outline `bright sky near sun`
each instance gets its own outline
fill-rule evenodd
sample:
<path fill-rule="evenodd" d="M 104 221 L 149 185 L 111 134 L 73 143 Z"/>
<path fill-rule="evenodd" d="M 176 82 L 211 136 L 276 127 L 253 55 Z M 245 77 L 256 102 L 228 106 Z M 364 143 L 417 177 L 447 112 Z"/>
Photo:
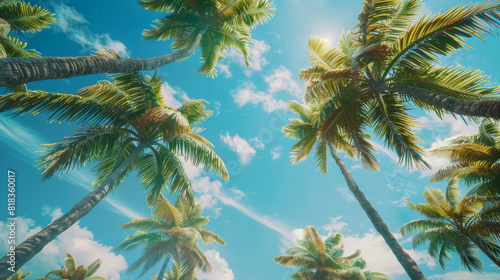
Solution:
<path fill-rule="evenodd" d="M 335 45 L 341 34 L 357 24 L 357 17 L 362 8 L 362 1 L 306 0 L 277 0 L 277 13 L 269 23 L 258 27 L 253 33 L 252 68 L 245 68 L 243 58 L 235 51 L 228 51 L 218 66 L 219 74 L 214 80 L 195 73 L 199 65 L 199 52 L 186 60 L 162 67 L 158 71 L 164 79 L 163 92 L 168 103 L 175 107 L 187 98 L 206 99 L 215 115 L 203 124 L 206 129 L 202 135 L 215 145 L 215 150 L 228 166 L 231 178 L 225 182 L 190 165 L 186 167 L 198 199 L 211 219 L 208 228 L 226 240 L 227 246 L 202 246 L 214 268 L 211 274 L 199 274 L 199 279 L 222 280 L 288 279 L 294 269 L 281 267 L 273 262 L 273 258 L 282 254 L 301 234 L 301 229 L 310 225 L 315 226 L 323 236 L 337 232 L 343 233 L 346 254 L 360 249 L 369 269 L 388 274 L 394 279 L 409 279 L 349 191 L 336 165 L 330 160 L 327 178 L 317 172 L 312 158 L 297 166 L 290 165 L 288 155 L 294 141 L 284 138 L 280 128 L 293 116 L 286 109 L 288 100 L 303 100 L 304 84 L 298 80 L 299 70 L 308 65 L 306 54 L 308 38 L 312 35 L 325 36 Z M 3 114 L 0 120 L 1 170 L 14 169 L 18 174 L 18 238 L 23 239 L 36 232 L 67 211 L 89 192 L 89 187 L 94 178 L 90 166 L 40 182 L 41 175 L 34 161 L 40 156 L 41 144 L 52 143 L 72 134 L 78 128 L 74 125 L 47 123 L 45 115 L 10 118 Z M 20 36 L 23 41 L 46 56 L 70 56 L 87 55 L 101 47 L 111 48 L 123 55 L 136 58 L 157 56 L 170 52 L 169 42 L 143 41 L 140 34 L 162 13 L 145 11 L 134 1 L 96 1 L 48 0 L 31 2 L 55 12 L 58 20 L 52 29 L 33 35 Z M 98 274 L 110 280 L 133 279 L 137 274 L 128 275 L 123 271 L 141 255 L 141 251 L 113 252 L 113 248 L 133 232 L 119 229 L 122 224 L 141 217 L 149 217 L 140 180 L 130 174 L 121 186 L 91 212 L 53 242 L 21 269 L 26 272 L 33 271 L 32 279 L 43 277 L 50 270 L 62 267 L 65 252 L 73 254 L 79 264 L 87 265 L 99 257 L 104 261 Z M 471 275 L 463 270 L 455 256 L 444 271 L 431 260 L 424 245 L 414 252 L 410 239 L 396 234 L 403 224 L 420 217 L 409 210 L 403 197 L 419 204 L 423 202 L 423 192 L 433 171 L 418 172 L 399 165 L 395 152 L 385 149 L 383 140 L 374 138 L 382 172 L 363 171 L 359 162 L 345 160 L 358 184 L 404 247 L 417 262 L 429 280 L 471 279 Z M 485 71 L 496 85 L 500 76 L 499 37 L 491 36 L 485 42 L 475 39 L 468 41 L 476 48 L 441 59 L 443 65 L 461 65 Z M 476 133 L 477 126 L 446 116 L 442 121 L 435 114 L 414 110 L 423 125 L 419 132 L 426 148 L 442 146 L 448 137 Z M 69 94 L 107 78 L 102 74 L 65 80 L 43 81 L 30 84 L 28 88 Z M 466 1 L 437 0 L 427 1 L 424 12 L 435 13 Z M 472 279 L 500 279 L 500 273 L 491 261 L 480 254 L 486 271 Z M 434 170 L 446 166 L 447 161 L 431 158 Z M 5 225 L 1 222 L 0 240 L 6 240 Z M 0 253 L 7 252 L 7 244 L 0 241 Z M 155 266 L 148 275 L 157 274 L 160 268 Z M 444 184 L 433 184 L 444 191 Z"/>

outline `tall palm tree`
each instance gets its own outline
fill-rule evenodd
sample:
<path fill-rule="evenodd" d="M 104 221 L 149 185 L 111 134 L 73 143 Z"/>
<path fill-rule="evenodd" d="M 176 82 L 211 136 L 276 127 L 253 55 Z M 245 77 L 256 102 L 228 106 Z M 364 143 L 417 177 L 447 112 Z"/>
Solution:
<path fill-rule="evenodd" d="M 202 217 L 202 204 L 189 202 L 185 197 L 179 196 L 175 205 L 171 205 L 165 197 L 161 196 L 157 201 L 152 204 L 152 213 L 155 218 L 137 219 L 123 225 L 120 229 L 135 229 L 139 231 L 126 238 L 126 240 L 115 248 L 115 250 L 130 250 L 145 244 L 144 255 L 126 269 L 129 273 L 134 271 L 142 265 L 144 265 L 141 273 L 138 278 L 142 277 L 148 270 L 159 262 L 162 257 L 166 257 L 157 278 L 163 280 L 171 255 L 178 264 L 183 264 L 183 272 L 185 279 L 190 279 L 193 277 L 195 268 L 200 268 L 205 272 L 211 271 L 211 266 L 208 260 L 197 244 L 200 237 L 205 244 L 216 242 L 225 246 L 224 240 L 214 233 L 204 228 L 209 222 L 208 217 Z"/>
<path fill-rule="evenodd" d="M 489 96 L 500 91 L 499 87 L 493 86 L 482 72 L 460 66 L 442 67 L 437 64 L 439 57 L 453 53 L 468 46 L 463 39 L 469 37 L 479 37 L 492 33 L 492 28 L 500 26 L 500 2 L 487 1 L 476 5 L 457 6 L 441 14 L 416 18 L 422 6 L 421 0 L 367 0 L 359 17 L 360 22 L 355 28 L 341 36 L 338 46 L 332 48 L 326 40 L 313 36 L 309 41 L 310 67 L 301 70 L 300 78 L 308 84 L 305 99 L 308 104 L 323 104 L 318 118 L 323 125 L 322 132 L 335 137 L 337 129 L 342 129 L 350 138 L 361 139 L 363 131 L 371 126 L 377 135 L 385 139 L 385 144 L 396 151 L 401 161 L 419 168 L 425 168 L 429 166 L 422 158 L 423 150 L 419 145 L 420 140 L 414 130 L 419 124 L 409 110 L 414 106 L 433 111 L 441 116 L 446 113 L 458 114 L 463 116 L 500 118 L 500 99 Z M 363 149 L 363 142 L 358 141 L 358 149 L 370 156 L 369 150 Z"/>
<path fill-rule="evenodd" d="M 201 47 L 203 65 L 198 72 L 212 76 L 216 74 L 215 66 L 218 60 L 222 58 L 221 52 L 230 48 L 235 48 L 240 51 L 249 65 L 249 44 L 251 40 L 251 30 L 260 24 L 265 23 L 273 16 L 275 8 L 272 0 L 220 0 L 216 1 L 196 0 L 142 0 L 138 3 L 148 10 L 166 12 L 167 16 L 156 21 L 153 29 L 144 31 L 145 39 L 160 40 L 176 39 L 172 44 L 174 52 L 166 55 L 145 59 L 120 59 L 98 56 L 69 57 L 27 58 L 12 58 L 0 60 L 0 69 L 6 69 L 0 72 L 0 86 L 20 84 L 39 80 L 67 78 L 100 73 L 120 73 L 136 71 L 152 70 L 159 67 L 190 56 L 194 53 L 197 48 Z"/>
<path fill-rule="evenodd" d="M 498 123 L 489 119 L 484 119 L 480 125 L 478 134 L 467 136 L 461 136 L 449 141 L 448 145 L 431 150 L 431 154 L 440 157 L 450 159 L 451 165 L 439 170 L 431 177 L 431 181 L 438 181 L 458 177 L 466 183 L 471 189 L 466 196 L 476 195 L 493 195 L 500 196 L 500 131 Z"/>
<path fill-rule="evenodd" d="M 316 118 L 321 114 L 320 107 L 313 107 L 309 108 L 295 101 L 291 101 L 288 108 L 299 115 L 300 119 L 290 119 L 290 123 L 283 128 L 286 137 L 298 140 L 298 142 L 292 147 L 290 159 L 292 164 L 297 164 L 304 160 L 312 151 L 316 146 L 315 155 L 316 165 L 320 172 L 327 175 L 327 153 L 329 148 L 331 155 L 336 162 L 341 171 L 350 190 L 361 206 L 377 231 L 383 238 L 407 273 L 411 279 L 425 279 L 422 273 L 419 269 L 416 263 L 403 249 L 380 216 L 359 188 L 354 179 L 338 154 L 336 149 L 346 152 L 348 156 L 354 159 L 360 158 L 364 168 L 377 168 L 376 158 L 371 153 L 374 149 L 366 139 L 369 135 L 361 133 L 359 138 L 352 138 L 348 137 L 348 132 L 343 130 L 342 127 L 338 127 L 335 136 L 323 134 L 321 130 L 315 122 L 317 122 Z"/>
<path fill-rule="evenodd" d="M 403 236 L 413 232 L 417 233 L 413 238 L 413 244 L 414 248 L 429 241 L 429 254 L 445 269 L 445 263 L 452 258 L 451 253 L 458 254 L 463 265 L 471 271 L 473 268 L 482 271 L 482 262 L 477 256 L 474 248 L 478 248 L 493 261 L 500 268 L 500 244 L 497 239 L 500 235 L 500 212 L 498 208 L 500 201 L 499 197 L 484 197 L 480 196 L 468 197 L 461 197 L 457 178 L 449 180 L 445 195 L 439 189 L 429 188 L 424 192 L 425 204 L 414 204 L 408 201 L 409 207 L 427 219 L 415 220 L 405 224 L 400 230 Z M 496 211 L 496 219 L 484 219 L 484 214 L 493 210 L 487 205 L 494 201 Z"/>
<path fill-rule="evenodd" d="M 50 28 L 50 24 L 55 22 L 54 14 L 50 14 L 47 10 L 36 5 L 34 6 L 23 1 L 15 0 L 4 0 L 0 2 L 0 59 L 8 57 L 39 57 L 40 53 L 33 49 L 26 49 L 27 44 L 22 42 L 17 37 L 9 36 L 9 34 L 16 33 L 33 33 L 38 32 L 44 29 Z M 17 83 L 14 87 L 8 87 L 8 91 L 19 91 L 26 90 L 25 86 Z"/>
<path fill-rule="evenodd" d="M 203 130 L 195 126 L 211 115 L 205 108 L 206 100 L 187 100 L 177 109 L 170 107 L 164 102 L 161 92 L 162 81 L 160 75 L 147 76 L 134 72 L 112 76 L 114 82 L 104 81 L 82 89 L 76 94 L 62 94 L 37 91 L 21 92 L 0 96 L 0 112 L 12 110 L 18 115 L 28 113 L 51 113 L 48 120 L 58 122 L 79 123 L 84 126 L 73 135 L 44 149 L 46 153 L 39 161 L 44 170 L 42 179 L 46 180 L 59 172 L 64 172 L 92 161 L 99 162 L 95 169 L 98 178 L 94 183 L 94 190 L 63 216 L 16 247 L 16 264 L 18 269 L 40 251 L 47 244 L 89 212 L 113 189 L 119 186 L 124 177 L 133 170 L 137 170 L 150 200 L 156 199 L 167 187 L 172 194 L 185 194 L 190 201 L 194 200 L 190 181 L 183 167 L 181 159 L 189 160 L 196 166 L 203 165 L 207 171 L 212 170 L 221 177 L 227 179 L 228 175 L 225 165 L 211 148 L 212 144 L 197 133 Z M 9 276 L 8 270 L 3 268 L 0 272 L 0 280 Z M 0 261 L 0 268 L 7 267 L 8 255 Z"/>
<path fill-rule="evenodd" d="M 330 279 L 343 280 L 355 279 L 378 280 L 390 280 L 389 277 L 381 273 L 367 271 L 361 272 L 366 266 L 366 262 L 360 257 L 361 252 L 358 250 L 353 254 L 345 257 L 342 242 L 342 234 L 330 234 L 324 241 L 313 226 L 309 226 L 304 229 L 304 240 L 296 240 L 299 246 L 290 248 L 286 251 L 284 256 L 275 257 L 274 261 L 283 266 L 288 266 L 299 267 L 299 270 L 291 275 L 291 279 L 298 280 L 326 280 Z"/>
<path fill-rule="evenodd" d="M 7 279 L 12 280 L 24 280 L 29 276 L 33 273 L 31 272 L 29 272 L 25 274 L 22 273 L 21 269 L 19 269 L 12 275 Z"/>
<path fill-rule="evenodd" d="M 65 263 L 63 268 L 51 271 L 43 278 L 38 280 L 52 280 L 56 279 L 79 280 L 106 280 L 105 278 L 98 276 L 93 276 L 97 271 L 102 263 L 102 262 L 99 258 L 87 266 L 83 265 L 78 266 L 74 258 L 70 253 L 66 253 Z"/>

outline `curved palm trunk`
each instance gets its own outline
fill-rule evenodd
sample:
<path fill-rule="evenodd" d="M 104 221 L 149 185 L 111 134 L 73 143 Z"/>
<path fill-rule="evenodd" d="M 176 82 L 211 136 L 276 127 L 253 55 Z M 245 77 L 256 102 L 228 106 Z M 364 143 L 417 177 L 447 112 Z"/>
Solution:
<path fill-rule="evenodd" d="M 430 90 L 422 88 L 406 85 L 392 85 L 394 86 L 380 88 L 380 89 L 393 91 L 408 95 L 424 102 L 444 109 L 451 112 L 465 116 L 487 117 L 496 119 L 500 119 L 500 101 L 495 101 L 487 100 L 483 101 L 473 100 L 466 100 L 457 98 L 434 92 Z"/>
<path fill-rule="evenodd" d="M 122 59 L 101 57 L 97 55 L 77 57 L 25 57 L 21 58 L 17 57 L 0 58 L 0 86 L 9 86 L 22 84 L 35 81 L 51 79 L 62 79 L 94 74 L 111 73 L 122 73 L 138 71 L 153 70 L 162 66 L 192 55 L 199 46 L 206 29 L 200 32 L 193 43 L 189 47 L 161 56 L 144 59 Z"/>
<path fill-rule="evenodd" d="M 384 239 L 384 240 L 412 280 L 421 280 L 426 279 L 418 267 L 416 263 L 404 250 L 400 245 L 378 213 L 372 206 L 365 196 L 359 189 L 351 174 L 337 153 L 334 146 L 330 143 L 328 143 L 332 156 L 335 160 L 341 171 L 349 188 L 367 215 L 377 231 Z"/>
<path fill-rule="evenodd" d="M 91 211 L 100 201 L 106 197 L 113 184 L 130 165 L 135 157 L 146 148 L 140 143 L 133 152 L 119 167 L 115 169 L 105 181 L 72 208 L 71 210 L 39 232 L 32 236 L 16 247 L 15 252 L 15 272 L 19 269 L 35 255 L 41 251 L 46 245 L 74 224 L 80 219 Z M 5 256 L 0 262 L 0 279 L 5 279 L 14 273 L 9 270 L 10 264 L 8 264 L 9 256 Z"/>
<path fill-rule="evenodd" d="M 163 280 L 170 258 L 171 255 L 168 253 L 164 263 L 161 269 L 159 274 L 158 275 L 157 280 Z"/>

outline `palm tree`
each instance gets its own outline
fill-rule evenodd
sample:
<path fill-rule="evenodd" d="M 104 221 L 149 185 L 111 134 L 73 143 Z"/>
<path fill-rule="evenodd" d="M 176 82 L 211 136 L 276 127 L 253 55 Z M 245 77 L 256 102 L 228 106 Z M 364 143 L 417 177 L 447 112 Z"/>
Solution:
<path fill-rule="evenodd" d="M 126 238 L 126 240 L 115 248 L 115 250 L 130 250 L 145 244 L 144 255 L 126 269 L 129 273 L 134 271 L 142 265 L 144 265 L 143 269 L 138 278 L 142 277 L 151 267 L 157 264 L 163 256 L 165 260 L 157 278 L 163 280 L 171 255 L 178 264 L 183 264 L 182 271 L 179 271 L 176 267 L 177 274 L 181 273 L 187 277 L 182 279 L 191 279 L 194 275 L 194 268 L 200 268 L 205 272 L 211 271 L 211 266 L 208 260 L 197 244 L 200 237 L 205 244 L 216 242 L 225 246 L 224 240 L 214 233 L 204 228 L 208 223 L 208 217 L 201 216 L 203 210 L 200 203 L 195 204 L 190 202 L 183 196 L 179 196 L 175 206 L 170 204 L 168 200 L 162 195 L 157 201 L 152 204 L 152 213 L 155 218 L 137 219 L 123 225 L 120 229 L 135 229 L 139 231 Z"/>
<path fill-rule="evenodd" d="M 33 58 L 12 58 L 0 60 L 0 69 L 7 69 L 0 72 L 0 86 L 13 85 L 39 80 L 67 78 L 100 73 L 120 73 L 137 71 L 152 70 L 169 63 L 188 57 L 194 53 L 197 48 L 201 47 L 203 65 L 198 72 L 212 76 L 216 75 L 215 66 L 218 60 L 222 58 L 221 52 L 230 48 L 235 48 L 240 51 L 249 65 L 249 44 L 251 40 L 251 30 L 260 24 L 265 23 L 272 17 L 275 9 L 272 0 L 238 0 L 234 1 L 226 0 L 211 1 L 201 0 L 141 0 L 139 4 L 148 10 L 166 12 L 167 16 L 156 21 L 153 29 L 144 31 L 145 39 L 160 40 L 176 39 L 172 44 L 174 52 L 166 55 L 145 59 L 120 59 L 98 56 Z"/>
<path fill-rule="evenodd" d="M 4 0 L 0 2 L 0 60 L 7 57 L 40 57 L 40 53 L 33 49 L 26 49 L 27 44 L 20 41 L 19 38 L 9 36 L 10 33 L 34 33 L 50 27 L 50 25 L 56 21 L 52 14 L 38 6 L 31 6 L 31 4 L 16 0 Z M 19 91 L 26 90 L 24 85 L 17 84 L 14 86 L 8 88 L 8 91 Z"/>
<path fill-rule="evenodd" d="M 444 195 L 439 189 L 429 188 L 424 192 L 425 204 L 414 204 L 408 201 L 409 207 L 427 219 L 415 220 L 405 224 L 400 230 L 402 236 L 414 232 L 418 233 L 413 237 L 413 244 L 414 248 L 429 241 L 429 254 L 445 269 L 445 263 L 452 258 L 451 253 L 458 254 L 463 265 L 472 272 L 472 268 L 482 271 L 482 262 L 476 255 L 475 248 L 478 248 L 492 260 L 500 268 L 500 243 L 494 239 L 500 237 L 500 213 L 498 206 L 500 201 L 499 197 L 483 197 L 479 196 L 469 197 L 461 197 L 457 179 L 450 179 Z M 496 214 L 496 219 L 484 219 L 484 214 L 491 214 L 491 209 L 488 204 L 494 201 Z"/>
<path fill-rule="evenodd" d="M 408 166 L 413 165 L 417 168 L 427 168 L 428 164 L 421 158 L 424 151 L 418 144 L 421 140 L 415 134 L 414 128 L 419 125 L 415 117 L 408 111 L 415 105 L 423 109 L 434 111 L 440 116 L 446 113 L 458 114 L 463 116 L 500 118 L 500 99 L 487 96 L 500 92 L 500 87 L 493 86 L 482 72 L 459 66 L 443 67 L 437 65 L 439 56 L 453 53 L 467 46 L 463 38 L 472 37 L 479 37 L 492 33 L 492 28 L 500 26 L 500 2 L 484 2 L 480 4 L 454 7 L 442 14 L 416 19 L 422 5 L 421 0 L 370 0 L 364 2 L 364 8 L 359 17 L 360 23 L 352 30 L 341 35 L 338 47 L 331 48 L 326 40 L 313 36 L 309 41 L 309 54 L 311 65 L 301 71 L 300 78 L 308 84 L 305 99 L 308 104 L 323 104 L 317 119 L 323 124 L 322 129 L 323 134 L 339 135 L 334 131 L 342 129 L 349 138 L 358 139 L 357 148 L 369 157 L 371 152 L 363 148 L 362 134 L 366 128 L 372 127 L 377 135 L 384 138 L 387 146 L 396 151 L 400 158 Z"/>
<path fill-rule="evenodd" d="M 274 261 L 283 266 L 301 267 L 299 270 L 291 275 L 291 279 L 300 280 L 324 280 L 331 279 L 342 280 L 357 279 L 390 280 L 389 277 L 381 273 L 367 271 L 361 272 L 366 266 L 366 262 L 360 257 L 361 252 L 358 250 L 353 254 L 345 257 L 342 243 L 342 234 L 330 234 L 324 241 L 313 226 L 309 226 L 304 229 L 304 240 L 296 240 L 299 246 L 290 248 L 286 251 L 284 256 L 275 257 Z"/>
<path fill-rule="evenodd" d="M 177 110 L 164 103 L 161 92 L 162 79 L 159 75 L 147 76 L 134 72 L 113 76 L 113 82 L 103 81 L 80 90 L 77 94 L 62 94 L 34 91 L 14 93 L 0 97 L 0 112 L 12 110 L 18 114 L 31 113 L 35 115 L 39 113 L 51 113 L 48 120 L 58 122 L 79 123 L 84 126 L 73 135 L 44 149 L 46 153 L 39 161 L 44 170 L 42 179 L 45 180 L 60 172 L 68 171 L 92 161 L 100 162 L 95 168 L 97 179 L 94 183 L 95 189 L 63 216 L 16 247 L 16 264 L 19 268 L 40 251 L 47 244 L 89 212 L 113 189 L 119 186 L 124 177 L 133 170 L 137 170 L 147 191 L 149 200 L 154 200 L 168 187 L 171 193 L 184 194 L 192 201 L 194 200 L 190 181 L 183 167 L 181 159 L 189 160 L 196 166 L 203 165 L 207 171 L 211 169 L 221 177 L 227 179 L 228 175 L 225 165 L 211 148 L 211 143 L 197 133 L 203 130 L 195 126 L 212 114 L 205 109 L 206 100 L 187 100 Z M 11 274 L 5 269 L 1 269 L 0 280 Z M 0 260 L 0 267 L 7 267 L 8 256 Z"/>
<path fill-rule="evenodd" d="M 199 279 L 196 276 L 196 272 L 190 270 L 174 261 L 171 268 L 169 268 L 167 275 L 161 280 L 195 280 Z M 152 280 L 158 280 L 158 275 L 154 275 L 149 278 Z"/>
<path fill-rule="evenodd" d="M 354 159 L 360 158 L 364 168 L 377 168 L 376 158 L 371 154 L 374 148 L 366 139 L 370 136 L 361 132 L 359 138 L 352 138 L 348 137 L 348 132 L 339 127 L 337 128 L 336 135 L 324 135 L 316 123 L 318 116 L 321 114 L 320 107 L 313 107 L 309 108 L 295 101 L 291 101 L 288 108 L 299 115 L 300 119 L 290 119 L 290 123 L 283 128 L 286 137 L 299 140 L 292 148 L 290 157 L 292 164 L 297 164 L 306 159 L 316 145 L 315 158 L 317 167 L 321 173 L 327 175 L 327 153 L 329 147 L 331 156 L 333 157 L 340 169 L 350 190 L 361 206 L 377 231 L 381 235 L 411 279 L 425 279 L 414 260 L 407 254 L 392 234 L 388 227 L 357 185 L 354 179 L 338 154 L 336 149 L 346 152 L 348 156 Z"/>
<path fill-rule="evenodd" d="M 436 156 L 450 159 L 451 165 L 436 172 L 431 178 L 432 182 L 458 177 L 465 182 L 467 186 L 472 187 L 466 196 L 470 196 L 475 194 L 483 196 L 485 195 L 492 196 L 490 195 L 500 196 L 500 131 L 497 122 L 485 118 L 480 125 L 478 134 L 467 136 L 461 136 L 449 141 L 449 145 L 431 150 L 431 154 Z"/>
<path fill-rule="evenodd" d="M 24 280 L 33 273 L 31 272 L 24 274 L 22 273 L 21 269 L 19 269 L 12 275 L 7 279 L 14 280 Z"/>
<path fill-rule="evenodd" d="M 8 36 L 10 32 L 17 33 L 33 33 L 38 32 L 44 29 L 50 28 L 50 24 L 55 22 L 54 14 L 51 14 L 46 10 L 38 6 L 31 6 L 31 4 L 16 0 L 3 0 L 0 4 L 0 58 L 13 57 L 37 57 L 41 55 L 36 50 L 30 49 L 26 49 L 26 43 L 21 42 L 18 38 Z"/>
<path fill-rule="evenodd" d="M 102 262 L 99 258 L 87 266 L 83 265 L 77 266 L 76 262 L 74 258 L 70 253 L 66 253 L 66 257 L 64 267 L 61 269 L 54 270 L 49 272 L 44 278 L 40 279 L 41 280 L 65 279 L 70 280 L 106 280 L 105 278 L 98 276 L 94 276 L 100 266 Z"/>

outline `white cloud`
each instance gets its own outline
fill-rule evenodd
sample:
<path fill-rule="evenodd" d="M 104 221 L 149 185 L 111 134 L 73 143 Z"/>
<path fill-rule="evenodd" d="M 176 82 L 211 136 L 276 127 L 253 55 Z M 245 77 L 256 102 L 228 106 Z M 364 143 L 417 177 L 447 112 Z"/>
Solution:
<path fill-rule="evenodd" d="M 283 66 L 280 66 L 269 76 L 264 77 L 265 82 L 269 85 L 268 92 L 272 94 L 283 91 L 287 92 L 291 94 L 296 97 L 302 97 L 303 91 L 295 80 L 290 70 Z"/>
<path fill-rule="evenodd" d="M 270 151 L 270 152 L 272 156 L 272 159 L 275 160 L 279 158 L 280 158 L 281 154 L 282 146 L 280 145 L 275 147 Z"/>
<path fill-rule="evenodd" d="M 252 144 L 253 142 L 253 146 L 258 149 L 265 149 L 265 146 L 263 142 L 257 137 L 254 138 L 249 140 Z"/>
<path fill-rule="evenodd" d="M 347 223 L 341 221 L 341 220 L 343 217 L 344 216 L 340 216 L 338 217 L 332 218 L 331 216 L 329 219 L 329 223 L 325 225 L 322 226 L 323 229 L 329 233 L 327 234 L 336 233 L 337 233 L 343 230 L 347 225 Z"/>
<path fill-rule="evenodd" d="M 109 34 L 96 34 L 90 31 L 88 27 L 89 23 L 81 13 L 80 13 L 73 7 L 68 6 L 62 3 L 55 3 L 53 0 L 51 4 L 52 6 L 57 18 L 57 22 L 54 28 L 57 31 L 64 33 L 73 41 L 81 45 L 85 49 L 96 50 L 100 48 L 106 48 L 111 49 L 118 53 L 118 54 L 128 56 L 128 51 L 126 47 L 122 42 L 112 39 Z"/>
<path fill-rule="evenodd" d="M 233 77 L 233 75 L 230 71 L 230 66 L 231 65 L 227 64 L 218 63 L 217 65 L 217 69 L 226 76 L 225 77 L 225 78 L 229 78 Z"/>
<path fill-rule="evenodd" d="M 256 154 L 256 150 L 252 147 L 250 145 L 247 141 L 236 134 L 236 135 L 232 137 L 227 132 L 226 135 L 221 135 L 221 139 L 224 143 L 230 147 L 230 150 L 235 152 L 238 154 L 239 160 L 241 164 L 245 164 L 249 163 L 252 157 Z"/>
<path fill-rule="evenodd" d="M 292 238 L 288 226 L 277 220 L 261 215 L 250 209 L 238 201 L 247 194 L 235 188 L 230 189 L 232 194 L 227 194 L 227 192 L 222 189 L 222 183 L 217 180 L 213 181 L 208 177 L 203 175 L 203 166 L 194 167 L 191 162 L 184 162 L 184 167 L 188 175 L 192 182 L 193 189 L 196 193 L 202 195 L 197 199 L 201 201 L 205 200 L 205 203 L 210 206 L 215 207 L 216 214 L 221 212 L 216 210 L 218 208 L 215 206 L 220 204 L 215 202 L 211 199 L 216 199 L 224 205 L 233 207 L 248 217 L 282 235 L 287 242 L 291 242 Z M 211 195 L 200 198 L 205 194 Z"/>
<path fill-rule="evenodd" d="M 433 279 L 436 280 L 468 280 L 472 279 L 477 280 L 496 280 L 500 279 L 500 273 L 489 272 L 477 273 L 473 273 L 465 271 L 453 271 L 455 272 L 450 272 L 443 274 L 437 275 L 433 275 L 429 277 L 429 280 Z"/>
<path fill-rule="evenodd" d="M 356 198 L 348 191 L 347 187 L 339 187 L 336 189 L 344 199 L 347 202 L 355 202 L 356 200 Z"/>
<path fill-rule="evenodd" d="M 250 82 L 243 82 L 236 90 L 232 90 L 231 93 L 236 104 L 241 107 L 247 104 L 257 105 L 262 104 L 263 109 L 267 112 L 270 113 L 276 110 L 282 110 L 287 108 L 288 106 L 287 102 L 281 100 L 277 100 L 272 94 L 257 90 L 256 86 Z"/>
<path fill-rule="evenodd" d="M 203 280 L 233 280 L 235 279 L 233 271 L 229 267 L 228 263 L 225 259 L 220 256 L 220 252 L 213 250 L 208 250 L 204 252 L 208 259 L 212 265 L 213 269 L 210 273 L 205 273 L 197 269 L 197 275 L 198 279 Z"/>
<path fill-rule="evenodd" d="M 270 46 L 266 44 L 266 42 L 262 40 L 254 40 L 251 50 L 251 52 L 252 58 L 251 56 L 252 69 L 256 71 L 262 71 L 262 66 L 269 64 L 267 60 L 263 55 L 269 52 L 270 48 Z"/>
<path fill-rule="evenodd" d="M 161 90 L 162 95 L 164 100 L 167 105 L 175 108 L 179 108 L 182 104 L 180 103 L 189 99 L 186 93 L 181 89 L 177 87 L 175 89 L 172 87 L 166 82 L 165 81 L 162 85 Z"/>
<path fill-rule="evenodd" d="M 206 209 L 211 210 L 215 213 L 214 218 L 216 218 L 220 215 L 222 208 L 220 207 L 218 207 L 219 202 L 218 199 L 214 198 L 213 195 L 209 194 L 203 194 L 197 199 L 202 205 L 203 209 Z"/>
<path fill-rule="evenodd" d="M 251 53 L 250 61 L 252 65 L 252 70 L 258 71 L 262 71 L 264 65 L 268 64 L 267 60 L 264 56 L 264 54 L 268 53 L 270 49 L 270 46 L 266 44 L 266 42 L 262 40 L 255 40 L 251 48 L 250 55 Z M 234 62 L 243 67 L 247 67 L 243 55 L 236 49 L 232 48 L 224 52 L 223 51 L 223 55 L 229 59 L 229 60 Z M 219 70 L 225 74 L 225 71 L 229 72 L 229 64 L 226 70 L 224 65 L 221 66 L 219 63 Z M 248 76 L 251 75 L 251 70 L 249 73 L 244 73 Z"/>
<path fill-rule="evenodd" d="M 60 269 L 64 264 L 65 253 L 71 253 L 75 258 L 78 265 L 88 265 L 95 260 L 99 258 L 103 261 L 102 265 L 95 275 L 103 277 L 110 280 L 116 280 L 120 279 L 120 272 L 127 268 L 127 263 L 122 255 L 117 255 L 111 252 L 112 247 L 100 243 L 94 239 L 94 234 L 85 227 L 83 229 L 78 222 L 60 235 L 50 243 L 38 254 L 22 268 L 26 271 L 32 271 L 35 273 L 34 277 L 43 277 L 45 274 L 54 269 Z M 34 221 L 29 218 L 18 217 L 17 224 L 17 240 L 24 240 L 34 234 L 41 230 L 41 226 L 36 226 Z M 58 218 L 63 214 L 60 208 L 52 208 L 46 206 L 42 208 L 42 213 L 49 216 L 54 220 Z M 4 242 L 0 244 L 0 251 L 7 252 L 7 244 Z M 1 231 L 0 236 L 5 241 L 7 232 Z M 0 221 L 0 228 L 4 228 L 4 223 Z"/>

